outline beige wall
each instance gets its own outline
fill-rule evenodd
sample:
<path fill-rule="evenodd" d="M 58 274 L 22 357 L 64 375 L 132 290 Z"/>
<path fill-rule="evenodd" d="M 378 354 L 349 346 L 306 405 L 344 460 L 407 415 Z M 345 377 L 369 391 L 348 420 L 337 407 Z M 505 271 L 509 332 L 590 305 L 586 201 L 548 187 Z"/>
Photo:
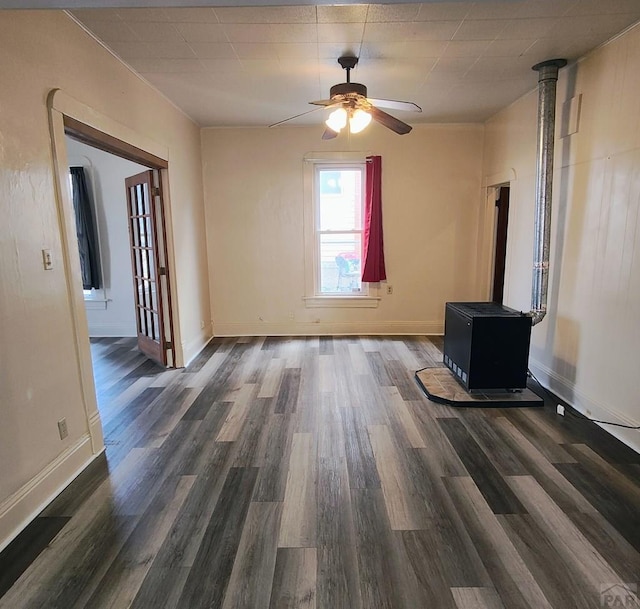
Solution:
<path fill-rule="evenodd" d="M 637 370 L 640 359 L 640 225 L 640 79 L 640 26 L 596 51 L 575 66 L 562 70 L 558 86 L 558 136 L 571 98 L 581 96 L 581 112 L 578 133 L 557 138 L 549 312 L 547 318 L 533 330 L 531 365 L 544 382 L 582 411 L 596 418 L 636 425 L 640 424 L 640 404 L 637 397 Z M 517 179 L 512 182 L 512 200 L 508 244 L 506 303 L 519 309 L 529 310 L 534 200 L 536 97 L 533 93 L 503 111 L 487 124 L 484 160 L 485 177 L 514 169 Z M 638 432 L 605 427 L 639 450 Z"/>
<path fill-rule="evenodd" d="M 476 297 L 475 272 L 476 224 L 481 200 L 481 161 L 483 133 L 482 126 L 417 126 L 410 135 L 401 137 L 375 124 L 363 134 L 322 142 L 320 127 L 286 127 L 270 129 L 204 129 L 202 135 L 205 194 L 211 292 L 215 334 L 290 334 L 348 332 L 442 332 L 445 301 Z M 394 287 L 392 296 L 381 290 L 379 308 L 360 309 L 305 308 L 303 221 L 304 201 L 304 157 L 338 151 L 358 151 L 382 155 L 384 236 L 388 283 Z"/>
<path fill-rule="evenodd" d="M 61 11 L 0 11 L 0 214 L 3 219 L 0 231 L 0 467 L 0 546 L 92 456 L 88 441 L 90 412 L 83 406 L 81 380 L 75 346 L 56 202 L 46 99 L 50 90 L 56 87 L 102 115 L 162 145 L 169 151 L 169 176 L 180 312 L 180 329 L 187 359 L 197 352 L 207 337 L 199 322 L 209 319 L 209 291 L 206 269 L 199 128 L 105 51 Z M 48 247 L 53 254 L 54 270 L 43 271 L 41 250 Z M 70 437 L 60 441 L 56 422 L 64 417 L 67 421 Z M 80 282 L 70 277 L 72 290 L 81 290 Z"/>

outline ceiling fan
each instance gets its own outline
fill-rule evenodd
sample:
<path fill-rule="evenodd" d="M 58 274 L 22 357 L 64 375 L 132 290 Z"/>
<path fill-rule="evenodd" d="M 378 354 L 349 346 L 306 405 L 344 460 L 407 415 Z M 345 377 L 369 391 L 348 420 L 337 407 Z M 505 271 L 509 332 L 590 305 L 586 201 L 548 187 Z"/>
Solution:
<path fill-rule="evenodd" d="M 269 126 L 274 127 L 305 115 L 324 109 L 336 108 L 325 122 L 327 127 L 323 134 L 322 139 L 326 140 L 335 138 L 344 127 L 348 125 L 351 133 L 357 133 L 361 131 L 373 120 L 401 135 L 409 133 L 413 127 L 380 109 L 380 108 L 416 112 L 422 112 L 421 108 L 414 103 L 410 102 L 381 99 L 368 98 L 366 85 L 350 81 L 350 72 L 358 62 L 358 58 L 351 56 L 342 56 L 337 61 L 347 73 L 346 82 L 337 84 L 330 88 L 330 99 L 308 102 L 320 107 L 285 119 Z"/>

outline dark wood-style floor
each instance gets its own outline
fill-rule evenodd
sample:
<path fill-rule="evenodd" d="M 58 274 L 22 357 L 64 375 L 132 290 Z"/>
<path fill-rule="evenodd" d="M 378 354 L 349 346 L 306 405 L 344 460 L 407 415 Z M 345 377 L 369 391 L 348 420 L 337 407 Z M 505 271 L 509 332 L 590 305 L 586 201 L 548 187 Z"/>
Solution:
<path fill-rule="evenodd" d="M 138 354 L 131 339 L 99 339 L 92 344 L 107 452 L 37 519 L 30 537 L 12 549 L 17 562 L 32 562 L 0 600 L 0 608 L 103 608 L 422 609 L 579 609 L 639 606 L 629 592 L 640 580 L 640 457 L 589 422 L 556 416 L 553 405 L 535 409 L 454 409 L 427 401 L 412 378 L 417 369 L 441 364 L 440 338 L 314 338 L 215 339 L 186 370 L 161 371 Z M 36 558 L 31 541 L 48 537 L 54 539 Z"/>

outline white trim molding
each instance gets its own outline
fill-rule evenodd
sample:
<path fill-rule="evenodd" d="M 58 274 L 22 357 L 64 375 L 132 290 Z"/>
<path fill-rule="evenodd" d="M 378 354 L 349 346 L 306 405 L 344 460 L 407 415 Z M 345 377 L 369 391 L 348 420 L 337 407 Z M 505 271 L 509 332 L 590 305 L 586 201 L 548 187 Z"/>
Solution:
<path fill-rule="evenodd" d="M 640 421 L 632 420 L 625 416 L 612 410 L 607 406 L 595 400 L 578 389 L 572 381 L 561 376 L 540 362 L 531 358 L 530 366 L 537 378 L 550 390 L 580 413 L 589 418 L 632 426 L 640 426 Z M 640 435 L 637 430 L 627 429 L 614 426 L 595 423 L 601 428 L 640 454 Z"/>
<path fill-rule="evenodd" d="M 443 335 L 444 322 L 388 321 L 356 321 L 342 322 L 322 321 L 318 319 L 317 321 L 299 322 L 294 321 L 281 323 L 264 321 L 243 323 L 239 322 L 215 323 L 215 336 L 233 337 L 238 336 L 304 336 L 329 335 Z"/>
<path fill-rule="evenodd" d="M 193 339 L 187 343 L 183 343 L 184 366 L 188 366 L 191 361 L 200 353 L 213 338 L 211 331 L 206 331 L 199 334 Z"/>
<path fill-rule="evenodd" d="M 380 297 L 364 296 L 315 296 L 303 298 L 306 308 L 377 308 L 381 299 Z"/>
<path fill-rule="evenodd" d="M 514 182 L 518 179 L 514 168 L 509 169 L 495 174 L 489 175 L 484 177 L 483 182 L 483 188 L 487 188 L 493 186 L 497 186 Z"/>
<path fill-rule="evenodd" d="M 132 323 L 114 322 L 99 322 L 89 321 L 89 335 L 92 337 L 133 337 L 137 336 L 135 324 L 135 319 Z"/>
<path fill-rule="evenodd" d="M 60 89 L 54 89 L 50 92 L 48 102 L 49 108 L 79 121 L 120 140 L 136 147 L 164 160 L 169 160 L 169 152 L 167 147 L 162 145 L 148 137 L 109 117 L 77 100 Z"/>
<path fill-rule="evenodd" d="M 53 461 L 19 489 L 0 504 L 0 552 L 56 497 L 56 496 L 96 458 L 104 449 L 94 453 L 92 446 L 92 439 L 88 433 L 81 436 L 75 443 L 69 446 Z M 98 418 L 97 422 L 98 428 L 100 423 Z"/>

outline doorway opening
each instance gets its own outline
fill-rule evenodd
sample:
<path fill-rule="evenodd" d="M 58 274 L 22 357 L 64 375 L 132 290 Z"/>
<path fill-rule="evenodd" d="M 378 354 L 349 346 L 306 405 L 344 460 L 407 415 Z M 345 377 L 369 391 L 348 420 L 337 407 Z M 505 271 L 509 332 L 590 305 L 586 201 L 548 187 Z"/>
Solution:
<path fill-rule="evenodd" d="M 171 357 L 168 366 L 181 367 L 184 360 L 181 342 L 177 300 L 172 290 L 176 284 L 170 202 L 168 198 L 168 148 L 150 138 L 68 95 L 60 89 L 51 89 L 47 98 L 55 192 L 60 235 L 62 262 L 66 286 L 67 304 L 70 316 L 82 397 L 92 454 L 97 455 L 105 450 L 103 427 L 96 394 L 96 380 L 94 373 L 83 288 L 74 209 L 69 186 L 69 167 L 67 155 L 66 135 L 94 147 L 140 164 L 154 171 L 161 189 L 166 195 L 162 206 L 166 216 L 166 247 L 167 257 L 166 298 L 162 301 L 167 304 L 172 322 Z M 153 361 L 145 360 L 151 365 L 162 371 Z"/>
<path fill-rule="evenodd" d="M 166 170 L 167 163 L 131 146 L 65 117 L 64 123 L 68 152 L 85 152 L 84 157 L 94 161 L 92 191 L 98 229 L 101 266 L 103 270 L 100 289 L 85 297 L 90 336 L 137 336 L 137 349 L 163 367 L 175 366 L 171 285 L 168 271 L 169 261 L 161 172 Z M 70 166 L 75 160 L 70 153 L 69 160 Z"/>
<path fill-rule="evenodd" d="M 495 188 L 495 203 L 497 210 L 495 217 L 494 261 L 492 289 L 492 301 L 498 304 L 503 304 L 506 260 L 509 207 L 510 193 L 510 189 L 509 185 L 504 185 Z"/>

